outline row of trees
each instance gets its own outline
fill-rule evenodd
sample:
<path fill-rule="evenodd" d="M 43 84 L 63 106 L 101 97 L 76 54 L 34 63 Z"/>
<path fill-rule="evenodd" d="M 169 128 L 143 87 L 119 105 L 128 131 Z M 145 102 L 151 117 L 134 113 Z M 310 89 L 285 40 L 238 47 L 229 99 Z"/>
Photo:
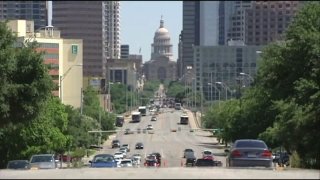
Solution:
<path fill-rule="evenodd" d="M 320 168 L 320 133 L 319 129 L 320 125 L 320 51 L 320 2 L 315 2 L 306 5 L 302 8 L 289 27 L 286 33 L 285 40 L 281 42 L 274 43 L 266 47 L 263 51 L 257 75 L 254 80 L 254 84 L 249 88 L 241 90 L 243 95 L 240 99 L 233 99 L 214 106 L 209 111 L 205 113 L 204 121 L 207 128 L 220 128 L 225 129 L 220 136 L 228 142 L 243 138 L 257 138 L 265 140 L 269 146 L 274 147 L 282 146 L 297 159 L 295 166 L 304 167 Z"/>
<path fill-rule="evenodd" d="M 83 113 L 80 115 L 80 109 L 76 109 L 70 106 L 63 105 L 58 98 L 52 96 L 51 91 L 54 85 L 52 80 L 48 73 L 48 68 L 43 62 L 43 53 L 36 52 L 37 43 L 29 43 L 27 47 L 17 47 L 15 43 L 17 39 L 8 28 L 5 22 L 0 22 L 0 121 L 0 152 L 1 156 L 0 161 L 0 168 L 4 168 L 9 160 L 20 159 L 29 159 L 31 155 L 39 153 L 63 153 L 69 150 L 73 151 L 78 148 L 87 148 L 92 144 L 97 144 L 97 135 L 88 133 L 89 130 L 97 129 L 108 130 L 114 129 L 114 115 L 106 112 L 99 106 L 99 102 L 96 91 L 90 87 L 84 91 Z M 102 139 L 107 137 L 107 135 L 103 135 Z"/>

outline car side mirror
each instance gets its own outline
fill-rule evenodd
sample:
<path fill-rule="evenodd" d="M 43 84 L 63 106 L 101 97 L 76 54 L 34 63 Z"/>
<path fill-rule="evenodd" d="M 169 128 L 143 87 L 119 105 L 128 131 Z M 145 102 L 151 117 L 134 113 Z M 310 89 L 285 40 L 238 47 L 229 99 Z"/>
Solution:
<path fill-rule="evenodd" d="M 224 151 L 225 153 L 229 153 L 230 152 L 229 149 L 225 149 Z"/>
<path fill-rule="evenodd" d="M 91 159 L 90 161 L 89 159 L 89 163 L 92 163 Z"/>

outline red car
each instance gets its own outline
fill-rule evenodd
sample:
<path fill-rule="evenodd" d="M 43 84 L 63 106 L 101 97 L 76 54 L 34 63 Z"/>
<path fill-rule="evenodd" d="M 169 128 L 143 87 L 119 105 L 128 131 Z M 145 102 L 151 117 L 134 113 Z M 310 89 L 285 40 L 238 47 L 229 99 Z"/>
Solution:
<path fill-rule="evenodd" d="M 214 157 L 211 155 L 207 155 L 209 156 L 204 156 L 203 159 L 212 160 L 214 160 Z"/>
<path fill-rule="evenodd" d="M 158 161 L 155 159 L 147 159 L 144 164 L 144 166 L 151 167 L 159 167 L 160 166 L 160 162 L 159 164 Z"/>

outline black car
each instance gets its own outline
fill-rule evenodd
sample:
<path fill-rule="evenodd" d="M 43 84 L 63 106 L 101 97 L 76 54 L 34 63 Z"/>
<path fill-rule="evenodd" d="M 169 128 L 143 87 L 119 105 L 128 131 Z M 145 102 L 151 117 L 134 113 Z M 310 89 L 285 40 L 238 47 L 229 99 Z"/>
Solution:
<path fill-rule="evenodd" d="M 195 163 L 195 166 L 199 167 L 210 166 L 215 166 L 215 162 L 211 159 L 197 159 Z"/>
<path fill-rule="evenodd" d="M 143 149 L 144 148 L 143 143 L 139 142 L 137 144 L 136 142 L 135 149 Z"/>
<path fill-rule="evenodd" d="M 112 148 L 115 148 L 120 147 L 120 141 L 118 140 L 113 140 L 112 143 Z"/>
<path fill-rule="evenodd" d="M 274 158 L 273 157 L 273 162 L 278 164 L 279 165 L 284 165 L 288 166 L 290 165 L 289 161 L 290 162 L 289 154 L 286 152 L 278 152 L 273 154 Z"/>
<path fill-rule="evenodd" d="M 186 166 L 190 165 L 193 166 L 194 166 L 196 162 L 196 158 L 193 153 L 190 153 L 186 155 Z"/>
<path fill-rule="evenodd" d="M 158 160 L 159 164 L 161 164 L 161 154 L 157 152 L 153 152 L 155 153 L 152 153 L 152 155 L 155 155 L 157 160 Z"/>
<path fill-rule="evenodd" d="M 25 169 L 29 169 L 29 164 L 28 160 L 11 160 L 13 161 L 9 161 L 7 165 L 7 169 L 20 169 L 18 170 Z"/>

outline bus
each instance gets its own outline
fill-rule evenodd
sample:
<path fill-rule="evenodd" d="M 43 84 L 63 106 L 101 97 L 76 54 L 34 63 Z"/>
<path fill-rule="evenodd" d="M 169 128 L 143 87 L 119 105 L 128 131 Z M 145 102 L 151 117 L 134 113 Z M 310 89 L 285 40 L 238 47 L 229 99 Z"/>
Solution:
<path fill-rule="evenodd" d="M 181 103 L 175 103 L 175 109 L 177 110 L 181 110 Z"/>
<path fill-rule="evenodd" d="M 146 106 L 139 106 L 138 110 L 141 114 L 142 116 L 146 116 L 147 109 Z"/>
<path fill-rule="evenodd" d="M 122 127 L 124 123 L 124 116 L 119 115 L 116 117 L 116 121 L 115 125 L 118 127 Z"/>
<path fill-rule="evenodd" d="M 180 124 L 188 124 L 189 117 L 185 114 L 184 114 L 180 116 Z"/>
<path fill-rule="evenodd" d="M 132 114 L 132 122 L 140 122 L 141 120 L 141 113 L 139 112 L 132 112 L 131 116 Z"/>

